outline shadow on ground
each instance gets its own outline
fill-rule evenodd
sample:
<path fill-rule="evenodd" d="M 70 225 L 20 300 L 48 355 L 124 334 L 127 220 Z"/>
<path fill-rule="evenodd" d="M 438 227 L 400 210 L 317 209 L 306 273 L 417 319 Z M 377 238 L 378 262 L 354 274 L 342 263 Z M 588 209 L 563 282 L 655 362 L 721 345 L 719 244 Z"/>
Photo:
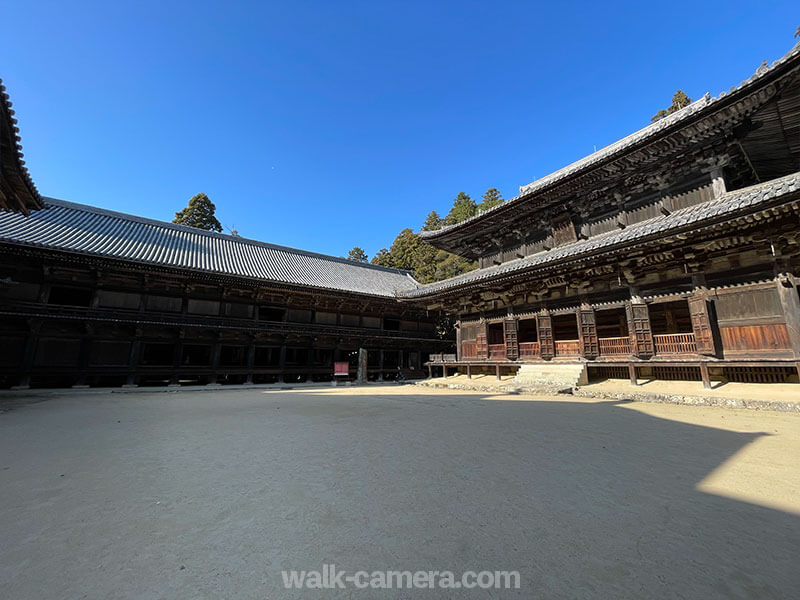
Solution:
<path fill-rule="evenodd" d="M 478 394 L 348 395 L 303 390 L 291 393 L 223 392 L 217 394 L 139 395 L 105 400 L 70 398 L 27 406 L 0 416 L 0 538 L 0 578 L 15 598 L 87 594 L 91 597 L 308 597 L 308 592 L 283 590 L 280 569 L 320 569 L 325 562 L 346 570 L 520 570 L 522 589 L 498 591 L 499 597 L 640 598 L 790 598 L 798 588 L 799 516 L 697 491 L 696 486 L 716 468 L 762 434 L 741 433 L 652 417 L 613 402 L 489 401 Z M 355 591 L 322 592 L 320 597 L 384 597 L 442 596 L 431 591 Z M 487 591 L 460 591 L 447 597 L 484 597 Z"/>

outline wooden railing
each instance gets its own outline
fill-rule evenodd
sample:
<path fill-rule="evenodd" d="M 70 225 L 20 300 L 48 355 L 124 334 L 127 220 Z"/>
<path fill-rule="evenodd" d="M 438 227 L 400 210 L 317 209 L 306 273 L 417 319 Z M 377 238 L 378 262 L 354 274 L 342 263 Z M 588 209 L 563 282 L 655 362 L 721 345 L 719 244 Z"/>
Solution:
<path fill-rule="evenodd" d="M 461 349 L 462 349 L 462 359 L 477 359 L 477 343 L 474 341 L 463 341 Z"/>
<path fill-rule="evenodd" d="M 435 363 L 439 364 L 444 363 L 451 363 L 456 362 L 456 355 L 454 354 L 439 353 L 433 354 L 433 353 L 429 355 L 429 360 L 431 363 Z"/>
<path fill-rule="evenodd" d="M 599 347 L 600 355 L 626 355 L 630 354 L 632 350 L 631 348 L 630 337 L 599 338 Z"/>
<path fill-rule="evenodd" d="M 580 356 L 580 340 L 558 340 L 554 342 L 555 344 L 555 352 L 556 356 Z"/>
<path fill-rule="evenodd" d="M 519 345 L 519 355 L 521 359 L 529 358 L 540 357 L 541 354 L 539 342 L 520 342 Z"/>
<path fill-rule="evenodd" d="M 488 344 L 489 358 L 491 360 L 502 360 L 506 359 L 506 348 L 505 344 Z"/>
<path fill-rule="evenodd" d="M 684 333 L 680 334 L 669 334 L 653 335 L 656 354 L 669 354 L 692 353 L 697 353 L 697 347 L 695 338 L 693 333 Z"/>

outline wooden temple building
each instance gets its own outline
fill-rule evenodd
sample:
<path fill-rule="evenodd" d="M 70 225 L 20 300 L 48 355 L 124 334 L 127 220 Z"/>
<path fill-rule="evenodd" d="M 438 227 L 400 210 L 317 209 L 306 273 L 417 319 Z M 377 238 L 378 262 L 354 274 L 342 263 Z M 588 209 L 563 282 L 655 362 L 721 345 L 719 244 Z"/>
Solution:
<path fill-rule="evenodd" d="M 753 382 L 797 382 L 800 363 L 800 44 L 770 66 L 764 64 L 748 80 L 717 97 L 706 97 L 552 174 L 522 187 L 518 196 L 465 222 L 421 235 L 431 245 L 479 261 L 478 269 L 455 278 L 400 292 L 400 298 L 457 316 L 457 353 L 435 357 L 430 366 L 454 366 L 469 373 L 477 369 L 516 370 L 522 365 L 584 363 L 590 378 L 643 377 L 702 380 L 709 387 L 711 379 Z"/>
<path fill-rule="evenodd" d="M 441 339 L 436 330 L 436 317 L 418 303 L 399 303 L 395 293 L 419 286 L 407 272 L 147 219 L 39 196 L 24 167 L 16 124 L 6 94 L 0 102 L 0 387 L 41 387 L 263 383 L 332 380 L 335 362 L 350 362 L 350 377 L 355 378 L 359 365 L 366 379 L 422 377 L 429 353 L 450 349 L 453 341 Z M 357 363 L 360 349 L 366 350 L 366 365 Z"/>
<path fill-rule="evenodd" d="M 421 234 L 429 244 L 478 261 L 479 269 L 444 281 L 421 286 L 406 272 L 146 219 L 40 196 L 26 173 L 8 97 L 0 100 L 0 387 L 249 383 L 332 379 L 334 362 L 349 361 L 354 377 L 359 349 L 367 349 L 369 378 L 421 375 L 425 366 L 497 372 L 579 366 L 591 378 L 652 378 L 770 382 L 798 382 L 800 358 L 800 44 L 772 65 L 763 64 L 749 80 L 716 97 L 707 96 L 578 162 L 523 187 L 517 197 L 460 224 Z M 436 317 L 445 314 L 456 318 L 456 344 L 437 335 Z"/>

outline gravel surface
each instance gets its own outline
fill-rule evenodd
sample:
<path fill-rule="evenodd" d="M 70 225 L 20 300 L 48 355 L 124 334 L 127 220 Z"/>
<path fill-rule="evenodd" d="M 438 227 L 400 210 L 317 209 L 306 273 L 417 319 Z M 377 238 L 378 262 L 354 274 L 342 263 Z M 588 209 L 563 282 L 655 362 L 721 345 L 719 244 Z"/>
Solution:
<path fill-rule="evenodd" d="M 561 398 L 519 398 L 401 386 L 385 387 L 116 394 L 102 393 L 47 396 L 0 413 L 0 597 L 14 599 L 71 598 L 519 597 L 524 598 L 790 598 L 800 589 L 800 475 L 800 415 Z M 286 590 L 282 584 L 281 569 L 321 569 L 326 562 L 348 570 L 519 570 L 522 584 L 519 590 Z"/>

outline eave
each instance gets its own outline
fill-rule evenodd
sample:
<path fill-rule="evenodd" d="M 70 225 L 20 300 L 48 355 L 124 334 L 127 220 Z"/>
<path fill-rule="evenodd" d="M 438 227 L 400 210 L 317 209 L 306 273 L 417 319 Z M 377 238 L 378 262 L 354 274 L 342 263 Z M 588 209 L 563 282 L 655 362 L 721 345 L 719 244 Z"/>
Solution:
<path fill-rule="evenodd" d="M 0 78 L 0 209 L 28 214 L 32 210 L 42 209 L 42 200 L 26 168 L 20 143 L 21 139 L 10 100 L 5 87 Z"/>

